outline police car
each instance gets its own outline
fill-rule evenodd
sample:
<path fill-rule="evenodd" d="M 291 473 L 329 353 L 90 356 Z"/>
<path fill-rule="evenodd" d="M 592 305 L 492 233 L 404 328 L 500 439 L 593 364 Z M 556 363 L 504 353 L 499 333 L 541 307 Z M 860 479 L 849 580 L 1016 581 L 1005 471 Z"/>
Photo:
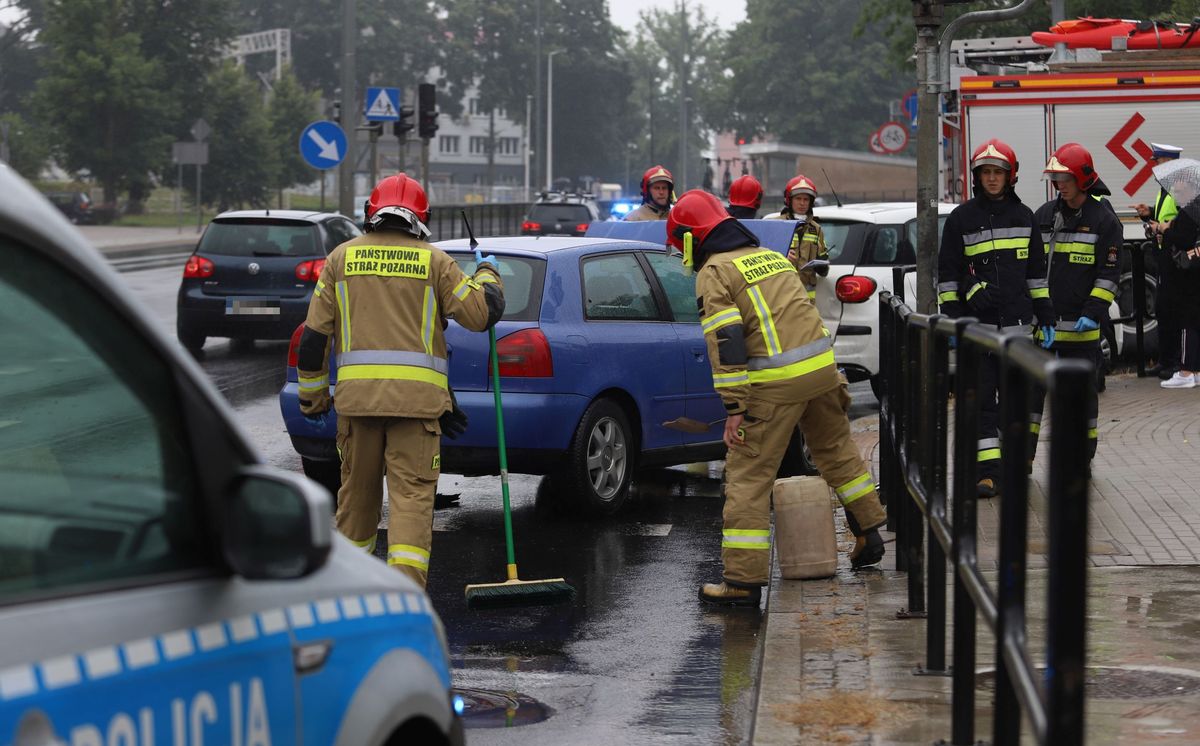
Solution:
<path fill-rule="evenodd" d="M 0 302 L 7 323 L 0 325 L 0 516 L 0 744 L 114 745 L 462 743 L 461 702 L 451 694 L 448 652 L 441 624 L 420 588 L 331 531 L 329 493 L 300 476 L 264 466 L 201 370 L 132 302 L 120 280 L 56 209 L 0 163 Z"/>

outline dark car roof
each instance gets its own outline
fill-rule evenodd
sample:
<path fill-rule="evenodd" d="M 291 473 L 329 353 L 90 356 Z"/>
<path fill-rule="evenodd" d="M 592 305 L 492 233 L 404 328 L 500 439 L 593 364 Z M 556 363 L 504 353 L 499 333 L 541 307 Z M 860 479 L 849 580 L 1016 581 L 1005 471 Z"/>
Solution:
<path fill-rule="evenodd" d="M 547 256 L 551 254 L 564 253 L 574 250 L 581 251 L 592 249 L 633 249 L 662 252 L 666 250 L 664 245 L 640 241 L 618 240 L 606 238 L 547 236 L 509 237 L 485 238 L 479 241 L 479 248 L 485 252 L 494 251 L 535 256 Z M 471 249 L 469 239 L 454 239 L 434 244 L 446 251 L 463 251 Z"/>
<path fill-rule="evenodd" d="M 273 218 L 311 222 L 315 223 L 330 217 L 341 217 L 336 213 L 313 211 L 291 210 L 238 210 L 223 212 L 216 216 L 213 220 L 237 219 L 250 219 Z"/>

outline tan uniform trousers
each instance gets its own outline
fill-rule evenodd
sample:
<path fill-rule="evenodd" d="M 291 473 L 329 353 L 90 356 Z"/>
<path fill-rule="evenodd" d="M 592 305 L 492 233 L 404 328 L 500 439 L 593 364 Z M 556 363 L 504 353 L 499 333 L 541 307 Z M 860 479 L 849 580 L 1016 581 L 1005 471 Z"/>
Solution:
<path fill-rule="evenodd" d="M 337 441 L 342 460 L 336 524 L 338 531 L 369 553 L 374 553 L 382 508 L 382 476 L 386 476 L 389 507 L 387 562 L 424 587 L 429 566 L 434 502 L 440 466 L 440 429 L 437 421 L 395 417 L 359 417 L 343 416 L 338 419 Z"/>
<path fill-rule="evenodd" d="M 799 425 L 808 437 L 807 442 L 815 464 L 828 484 L 836 491 L 855 534 L 862 534 L 886 522 L 886 515 L 879 501 L 873 480 L 852 439 L 846 411 L 848 393 L 844 387 L 838 387 L 807 401 L 785 404 L 772 403 L 752 398 L 747 402 L 747 410 L 743 425 L 744 444 L 729 449 L 726 459 L 726 497 L 723 514 L 722 562 L 724 580 L 738 586 L 763 586 L 769 578 L 770 522 L 770 496 L 777 471 L 793 431 Z"/>

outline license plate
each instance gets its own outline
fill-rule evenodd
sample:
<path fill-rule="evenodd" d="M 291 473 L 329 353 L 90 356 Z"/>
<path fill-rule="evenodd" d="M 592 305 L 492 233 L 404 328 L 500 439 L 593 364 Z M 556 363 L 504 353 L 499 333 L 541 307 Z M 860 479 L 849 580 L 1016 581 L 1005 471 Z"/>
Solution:
<path fill-rule="evenodd" d="M 256 298 L 248 298 L 238 299 L 226 298 L 225 315 L 245 315 L 278 316 L 280 312 L 278 299 Z"/>

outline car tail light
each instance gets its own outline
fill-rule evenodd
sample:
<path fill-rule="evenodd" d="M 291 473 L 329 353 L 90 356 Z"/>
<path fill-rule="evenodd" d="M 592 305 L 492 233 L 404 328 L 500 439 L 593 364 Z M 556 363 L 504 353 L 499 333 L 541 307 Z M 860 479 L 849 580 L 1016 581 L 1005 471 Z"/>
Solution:
<path fill-rule="evenodd" d="M 287 356 L 287 367 L 294 368 L 298 367 L 298 349 L 305 324 L 301 323 L 293 332 L 290 339 Z"/>
<path fill-rule="evenodd" d="M 316 282 L 322 271 L 326 261 L 325 259 L 316 259 L 303 262 L 297 265 L 295 269 L 295 275 L 297 279 L 303 282 Z"/>
<path fill-rule="evenodd" d="M 185 265 L 184 274 L 184 278 L 207 278 L 213 275 L 215 267 L 212 261 L 204 257 L 197 255 L 190 256 Z"/>
<path fill-rule="evenodd" d="M 867 301 L 873 296 L 877 288 L 877 282 L 872 277 L 857 275 L 846 275 L 837 280 L 835 286 L 835 293 L 838 300 L 844 303 L 858 303 Z"/>
<path fill-rule="evenodd" d="M 530 233 L 540 231 L 542 228 L 541 224 L 533 221 L 524 221 L 521 228 L 523 233 Z"/>
<path fill-rule="evenodd" d="M 589 227 L 589 223 L 585 222 L 584 223 L 580 223 L 576 225 L 575 230 L 580 233 L 585 233 Z"/>
<path fill-rule="evenodd" d="M 509 377 L 553 377 L 552 357 L 549 342 L 539 328 L 532 328 L 519 331 L 497 340 L 497 356 L 499 363 L 499 375 Z"/>

